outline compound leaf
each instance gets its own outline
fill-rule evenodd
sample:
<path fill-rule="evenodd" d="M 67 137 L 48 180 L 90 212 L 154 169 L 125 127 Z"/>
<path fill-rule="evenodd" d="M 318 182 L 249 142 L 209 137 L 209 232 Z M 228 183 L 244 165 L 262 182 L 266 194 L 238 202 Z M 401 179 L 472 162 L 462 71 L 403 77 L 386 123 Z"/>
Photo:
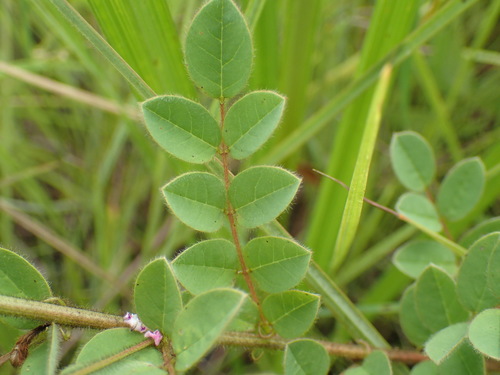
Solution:
<path fill-rule="evenodd" d="M 500 278 L 499 274 L 500 260 L 500 233 L 496 232 L 483 237 L 472 245 L 467 254 L 460 269 L 457 281 L 458 294 L 461 301 L 466 308 L 474 312 L 478 312 L 484 309 L 493 307 L 499 305 L 500 295 Z"/>
<path fill-rule="evenodd" d="M 165 199 L 175 215 L 184 223 L 199 231 L 212 232 L 216 231 L 222 226 L 224 217 L 224 210 L 226 202 L 224 184 L 220 179 L 210 173 L 202 172 L 191 172 L 179 176 L 165 185 L 162 189 Z"/>
<path fill-rule="evenodd" d="M 174 96 L 157 96 L 142 103 L 142 107 L 146 126 L 152 137 L 161 147 L 174 156 L 184 161 L 199 164 L 210 161 L 214 156 L 220 144 L 221 138 L 220 130 L 216 121 L 202 105 L 182 97 Z"/>
<path fill-rule="evenodd" d="M 285 375 L 318 375 L 327 374 L 330 366 L 330 361 L 329 356 L 325 348 L 319 343 L 313 340 L 307 339 L 293 341 L 288 343 L 285 350 L 284 361 Z"/>
<path fill-rule="evenodd" d="M 173 348 L 176 354 L 176 369 L 179 371 L 184 371 L 188 369 L 198 361 L 213 345 L 226 328 L 237 315 L 246 298 L 246 294 L 240 291 L 233 289 L 214 289 L 194 297 L 185 307 L 180 313 L 174 324 L 172 339 Z"/>
<path fill-rule="evenodd" d="M 410 190 L 420 192 L 424 191 L 428 187 L 435 175 L 435 158 L 431 147 L 427 141 L 419 134 L 411 131 L 407 131 L 394 134 L 391 141 L 390 152 L 391 163 L 395 173 L 398 178 L 403 185 Z"/>
<path fill-rule="evenodd" d="M 446 272 L 432 265 L 421 274 L 416 283 L 415 296 L 415 304 L 418 315 L 425 326 L 433 333 L 438 331 L 452 324 L 463 322 L 468 319 L 468 313 L 460 303 L 457 295 L 455 283 Z"/>
<path fill-rule="evenodd" d="M 413 367 L 410 373 L 410 375 L 439 375 L 438 370 L 438 366 L 433 362 L 429 360 L 427 360 L 419 363 Z"/>
<path fill-rule="evenodd" d="M 378 350 L 373 352 L 364 359 L 361 366 L 350 369 L 345 372 L 345 375 L 392 375 L 393 373 L 391 364 L 387 356 L 384 352 Z"/>
<path fill-rule="evenodd" d="M 476 316 L 471 323 L 469 329 L 469 338 L 474 347 L 483 354 L 500 361 L 500 309 L 489 309 L 484 311 L 483 311 Z"/>
<path fill-rule="evenodd" d="M 471 345 L 468 340 L 463 340 L 455 349 L 438 367 L 438 374 L 468 375 L 485 375 L 485 368 L 484 359 L 482 355 L 476 351 L 474 349 Z"/>
<path fill-rule="evenodd" d="M 493 232 L 500 232 L 500 217 L 495 217 L 484 221 L 480 223 L 465 233 L 465 234 L 460 240 L 460 245 L 466 248 L 468 248 L 472 245 L 478 240 L 482 237 Z"/>
<path fill-rule="evenodd" d="M 252 277 L 256 282 L 260 289 L 269 293 L 278 293 L 290 289 L 299 283 L 305 275 L 308 267 L 311 256 L 311 252 L 298 244 L 294 241 L 288 239 L 277 237 L 259 237 L 250 241 L 243 249 L 244 256 Z"/>
<path fill-rule="evenodd" d="M 405 193 L 397 200 L 396 207 L 397 212 L 422 225 L 433 231 L 437 232 L 441 231 L 442 227 L 436 209 L 432 203 L 432 202 L 422 195 L 414 193 Z"/>
<path fill-rule="evenodd" d="M 425 351 L 429 358 L 437 364 L 439 364 L 453 352 L 467 337 L 468 323 L 459 323 L 447 327 L 433 335 L 425 345 Z"/>
<path fill-rule="evenodd" d="M 281 118 L 284 108 L 286 98 L 271 91 L 256 91 L 248 94 L 233 104 L 227 113 L 224 124 L 223 137 L 232 157 L 238 160 L 244 159 L 252 154 L 262 146 L 268 139 L 277 126 Z"/>
<path fill-rule="evenodd" d="M 189 30 L 186 39 L 185 53 L 188 71 L 195 84 L 201 88 L 211 96 L 215 98 L 230 98 L 239 93 L 246 85 L 250 75 L 253 53 L 250 32 L 242 15 L 232 0 L 212 0 L 203 7 L 195 17 Z"/>
<path fill-rule="evenodd" d="M 7 296 L 41 301 L 52 296 L 50 288 L 47 282 L 40 272 L 21 256 L 7 249 L 0 248 L 0 294 Z M 32 329 L 41 323 L 28 319 L 13 317 L 2 317 L 3 321 L 16 327 L 22 329 Z"/>
<path fill-rule="evenodd" d="M 172 266 L 178 279 L 185 288 L 191 293 L 195 295 L 214 288 L 229 287 L 233 285 L 236 277 L 236 271 L 238 268 L 238 261 L 235 245 L 226 239 L 213 239 L 200 242 L 192 246 L 185 250 L 173 261 Z"/>
<path fill-rule="evenodd" d="M 262 309 L 266 317 L 273 326 L 277 333 L 286 338 L 292 338 L 297 337 L 305 333 L 311 326 L 317 314 L 319 306 L 319 296 L 302 291 L 293 290 L 277 294 L 271 294 L 262 302 Z"/>
<path fill-rule="evenodd" d="M 442 268 L 451 275 L 454 275 L 457 269 L 455 257 L 453 253 L 446 247 L 435 241 L 414 241 L 406 244 L 399 248 L 394 255 L 393 262 L 400 271 L 415 279 L 423 272 L 425 268 L 431 264 L 433 264 Z"/>
<path fill-rule="evenodd" d="M 162 333 L 170 335 L 172 332 L 172 323 L 176 318 L 182 307 L 182 302 L 180 292 L 169 262 L 164 258 L 159 258 L 149 263 L 139 274 L 135 284 L 134 297 L 137 313 L 144 324 L 151 330 L 159 329 Z"/>
<path fill-rule="evenodd" d="M 290 203 L 295 195 L 300 184 L 300 179 L 291 173 L 279 167 L 261 166 L 255 166 L 247 169 L 235 176 L 231 184 L 228 192 L 231 203 L 237 214 L 238 223 L 245 227 L 250 228 L 256 227 L 269 222 L 276 218 Z"/>
<path fill-rule="evenodd" d="M 467 215 L 475 206 L 481 197 L 484 188 L 485 180 L 485 169 L 481 160 L 477 157 L 463 160 L 454 166 L 446 175 L 439 190 L 436 201 L 439 212 L 450 221 L 455 221 L 460 219 Z"/>
<path fill-rule="evenodd" d="M 94 371 L 91 374 L 117 374 L 123 363 L 130 361 L 141 361 L 149 363 L 159 367 L 163 364 L 163 360 L 160 352 L 153 347 L 150 346 L 134 353 L 125 355 L 121 358 L 116 358 L 113 362 L 112 358 L 118 354 L 123 352 L 146 340 L 142 334 L 134 332 L 127 328 L 116 328 L 103 331 L 97 334 L 85 345 L 77 356 L 76 363 L 77 367 L 91 366 L 98 362 L 109 358 L 112 362 L 100 370 Z M 71 368 L 68 368 L 61 374 L 72 374 Z"/>
<path fill-rule="evenodd" d="M 414 284 L 406 289 L 401 299 L 400 306 L 400 323 L 404 333 L 409 340 L 417 346 L 422 346 L 433 333 L 429 328 L 425 326 L 421 318 L 417 313 L 415 298 L 415 293 L 416 285 Z"/>

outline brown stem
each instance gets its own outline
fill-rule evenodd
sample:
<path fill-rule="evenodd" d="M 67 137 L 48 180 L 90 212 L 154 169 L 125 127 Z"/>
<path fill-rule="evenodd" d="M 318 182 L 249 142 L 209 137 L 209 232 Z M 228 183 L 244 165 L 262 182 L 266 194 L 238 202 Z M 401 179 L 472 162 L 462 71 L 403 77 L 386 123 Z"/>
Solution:
<path fill-rule="evenodd" d="M 121 317 L 82 309 L 78 309 L 70 307 L 53 305 L 45 302 L 31 301 L 13 297 L 0 296 L 0 314 L 29 318 L 33 318 L 75 327 L 89 327 L 97 329 L 103 329 L 128 326 Z M 218 345 L 229 346 L 237 346 L 245 348 L 257 348 L 283 350 L 289 341 L 277 336 L 265 338 L 257 334 L 244 332 L 225 332 L 218 340 Z M 356 360 L 363 359 L 375 349 L 364 345 L 342 344 L 318 340 L 330 354 Z M 391 360 L 412 364 L 429 359 L 420 352 L 394 349 L 379 349 L 384 351 Z M 48 325 L 42 325 L 21 338 L 18 342 L 23 342 L 45 329 Z M 498 370 L 500 366 L 499 361 L 486 360 L 487 368 L 491 370 Z M 130 353 L 152 344 L 152 340 L 147 340 L 131 348 Z M 10 352 L 0 357 L 2 361 L 10 360 Z M 162 350 L 172 351 L 171 347 L 162 347 Z M 170 346 L 170 342 L 162 345 Z M 13 304 L 13 300 L 19 303 Z M 175 358 L 173 353 L 171 358 Z"/>
<path fill-rule="evenodd" d="M 398 218 L 402 220 L 404 220 L 404 216 L 393 210 L 376 202 L 369 199 L 365 197 L 363 197 L 363 201 L 375 207 L 393 215 Z M 350 190 L 350 187 L 342 181 L 326 174 L 318 170 L 314 169 L 313 170 L 313 171 L 335 182 L 341 186 L 348 191 Z"/>
<path fill-rule="evenodd" d="M 176 375 L 176 372 L 174 364 L 175 360 L 175 353 L 170 341 L 164 340 L 166 342 L 162 344 L 161 350 L 163 358 L 163 365 L 165 370 L 167 370 L 168 374 L 171 375 Z"/>
<path fill-rule="evenodd" d="M 13 367 L 17 368 L 23 365 L 24 362 L 28 356 L 29 350 L 30 345 L 34 339 L 51 324 L 47 323 L 34 328 L 27 333 L 21 336 L 17 341 L 12 351 L 6 354 L 1 357 L 0 364 L 2 364 L 9 359 Z"/>
<path fill-rule="evenodd" d="M 230 201 L 228 192 L 229 190 L 231 179 L 230 175 L 228 146 L 222 141 L 220 149 L 224 173 L 224 181 L 226 193 L 226 207 L 227 211 L 226 213 L 229 223 L 234 244 L 236 248 L 237 255 L 239 260 L 243 277 L 248 287 L 250 295 L 253 300 L 256 304 L 258 308 L 261 320 L 261 322 L 267 322 L 262 311 L 261 304 L 250 276 L 250 274 L 244 258 L 241 245 L 237 231 L 235 215 L 234 214 L 234 210 Z M 224 128 L 225 112 L 224 100 L 220 99 L 220 120 L 221 132 Z"/>
<path fill-rule="evenodd" d="M 372 348 L 367 345 L 363 345 L 336 343 L 321 340 L 314 340 L 322 344 L 330 355 L 346 358 L 352 360 L 362 360 L 375 350 L 383 351 L 391 361 L 395 361 L 404 363 L 408 365 L 413 365 L 430 359 L 426 355 L 418 351 L 395 349 L 384 349 Z M 236 346 L 250 348 L 264 348 L 278 350 L 284 350 L 289 341 L 278 336 L 267 338 L 263 338 L 253 333 L 241 332 L 226 332 L 219 338 L 218 343 L 225 346 Z M 500 361 L 487 359 L 486 366 L 488 370 L 496 371 L 500 369 Z"/>

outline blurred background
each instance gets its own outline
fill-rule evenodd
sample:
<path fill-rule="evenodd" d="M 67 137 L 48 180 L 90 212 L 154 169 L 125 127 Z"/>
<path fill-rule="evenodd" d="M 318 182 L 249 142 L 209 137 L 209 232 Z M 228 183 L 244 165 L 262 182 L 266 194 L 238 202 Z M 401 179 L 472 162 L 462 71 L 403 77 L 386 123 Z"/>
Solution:
<path fill-rule="evenodd" d="M 358 152 L 372 89 L 359 94 L 356 82 L 374 82 L 378 71 L 369 70 L 389 54 L 397 60 L 372 164 L 366 196 L 391 208 L 404 189 L 396 180 L 389 164 L 388 147 L 393 132 L 414 129 L 430 141 L 436 154 L 439 181 L 449 168 L 464 157 L 481 156 L 488 172 L 485 193 L 476 210 L 449 228 L 455 239 L 481 220 L 500 215 L 500 32 L 498 0 L 465 1 L 472 5 L 457 14 L 448 9 L 461 2 L 440 0 L 399 2 L 358 0 L 242 0 L 236 2 L 248 18 L 254 37 L 255 61 L 248 89 L 274 89 L 288 97 L 285 117 L 272 139 L 240 168 L 256 163 L 285 165 L 303 177 L 303 186 L 291 210 L 279 219 L 298 240 L 313 250 L 315 260 L 338 282 L 390 338 L 399 344 L 399 333 L 394 328 L 397 298 L 410 281 L 390 264 L 390 254 L 417 232 L 389 215 L 366 205 L 357 235 L 342 266 L 331 268 L 332 254 L 346 198 L 344 189 L 311 171 L 317 168 L 349 184 Z M 131 287 L 140 267 L 156 256 L 171 256 L 203 237 L 170 216 L 158 190 L 164 183 L 192 167 L 167 155 L 151 140 L 141 122 L 137 101 L 144 100 L 113 67 L 47 0 L 2 0 L 0 4 L 0 245 L 24 255 L 49 279 L 55 294 L 72 304 L 120 314 L 131 307 Z M 116 49 L 157 94 L 180 94 L 200 101 L 209 108 L 215 104 L 194 87 L 186 73 L 182 55 L 183 40 L 189 23 L 204 1 L 196 0 L 135 1 L 131 0 L 76 0 L 69 2 Z M 15 333 L 0 329 L 0 347 L 4 352 Z M 422 40 L 415 36 L 429 22 L 437 28 Z M 325 311 L 323 329 L 329 333 L 332 324 Z M 367 253 L 370 261 L 358 266 Z"/>

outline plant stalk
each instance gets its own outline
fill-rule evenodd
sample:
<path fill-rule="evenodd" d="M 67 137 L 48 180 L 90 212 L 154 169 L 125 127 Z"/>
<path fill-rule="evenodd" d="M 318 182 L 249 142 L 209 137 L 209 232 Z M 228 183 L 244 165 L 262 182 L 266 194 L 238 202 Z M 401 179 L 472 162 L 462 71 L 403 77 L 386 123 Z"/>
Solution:
<path fill-rule="evenodd" d="M 221 144 L 221 155 L 224 173 L 224 182 L 226 193 L 226 204 L 227 210 L 226 214 L 228 218 L 232 236 L 241 268 L 243 277 L 249 289 L 250 295 L 253 300 L 256 304 L 258 308 L 261 320 L 261 322 L 267 322 L 262 311 L 261 304 L 250 276 L 249 271 L 243 256 L 242 249 L 237 230 L 235 217 L 234 216 L 234 210 L 231 204 L 228 193 L 231 180 L 231 172 L 229 166 L 229 153 L 227 145 L 223 141 Z M 220 101 L 220 121 L 221 133 L 224 129 L 225 111 L 225 104 L 223 98 Z"/>
<path fill-rule="evenodd" d="M 35 301 L 1 295 L 0 298 L 0 315 L 8 315 L 28 318 L 44 322 L 51 322 L 67 326 L 80 327 L 85 327 L 99 329 L 105 329 L 119 327 L 128 327 L 121 316 L 111 315 L 93 311 L 53 304 L 45 302 Z"/>
<path fill-rule="evenodd" d="M 14 297 L 0 296 L 0 314 L 34 319 L 47 322 L 52 322 L 68 326 L 101 329 L 106 329 L 120 327 L 128 327 L 121 316 L 106 314 L 93 311 L 51 304 L 46 302 L 32 301 Z M 219 339 L 218 344 L 225 346 L 235 346 L 249 348 L 263 348 L 279 350 L 285 349 L 288 341 L 277 336 L 265 338 L 253 333 L 231 332 L 225 332 Z M 365 358 L 373 349 L 367 345 L 340 344 L 324 341 L 319 341 L 327 350 L 330 354 L 356 360 Z M 429 359 L 419 352 L 383 349 L 390 359 L 411 364 Z M 135 347 L 131 348 L 133 352 L 147 346 L 151 345 L 151 341 L 147 340 Z M 127 351 L 121 354 L 132 354 Z"/>
<path fill-rule="evenodd" d="M 7 315 L 34 319 L 46 322 L 51 322 L 74 327 L 105 329 L 121 327 L 130 327 L 124 322 L 122 317 L 88 310 L 51 304 L 46 302 L 35 301 L 0 295 L 0 315 Z M 419 351 L 413 351 L 393 349 L 376 349 L 367 345 L 341 344 L 327 341 L 315 340 L 323 345 L 330 355 L 340 356 L 354 360 L 362 360 L 374 350 L 383 350 L 391 360 L 409 364 L 413 364 L 429 359 Z M 284 350 L 289 341 L 277 336 L 265 338 L 256 334 L 244 332 L 226 332 L 219 337 L 218 344 L 224 346 L 235 346 L 247 348 L 259 348 L 279 350 Z M 500 368 L 498 361 L 487 361 L 487 368 L 491 370 Z M 145 347 L 152 344 L 151 339 L 138 344 Z"/>

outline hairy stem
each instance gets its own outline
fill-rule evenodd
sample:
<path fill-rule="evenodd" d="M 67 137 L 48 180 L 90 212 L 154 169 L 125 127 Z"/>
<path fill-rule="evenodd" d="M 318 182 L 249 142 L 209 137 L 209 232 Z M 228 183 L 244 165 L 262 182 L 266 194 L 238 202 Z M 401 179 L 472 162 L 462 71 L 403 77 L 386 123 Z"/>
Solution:
<path fill-rule="evenodd" d="M 102 329 L 121 327 L 128 327 L 121 316 L 106 314 L 88 310 L 56 305 L 45 302 L 34 301 L 0 295 L 0 315 L 7 315 L 35 319 L 46 322 L 52 322 L 75 327 L 82 327 Z M 264 338 L 256 334 L 243 332 L 226 332 L 219 337 L 218 344 L 224 346 L 235 346 L 247 348 L 261 348 L 283 350 L 289 342 L 277 336 Z M 316 340 L 325 347 L 329 354 L 355 360 L 363 359 L 375 349 L 367 345 L 342 344 L 326 341 Z M 377 349 L 385 352 L 391 360 L 411 364 L 417 363 L 429 359 L 419 351 L 391 349 Z M 152 340 L 147 340 L 130 349 L 133 350 L 152 345 Z M 499 363 L 495 361 L 487 361 L 488 370 L 499 369 Z"/>
<path fill-rule="evenodd" d="M 51 304 L 46 302 L 32 301 L 14 297 L 0 296 L 0 314 L 34 319 L 76 327 L 85 327 L 101 329 L 120 327 L 128 327 L 121 316 L 106 314 L 93 311 Z M 288 341 L 279 337 L 264 338 L 256 334 L 237 332 L 226 332 L 219 339 L 218 344 L 225 346 L 235 346 L 249 348 L 263 348 L 281 350 L 287 345 Z M 352 359 L 361 359 L 367 356 L 373 350 L 367 345 L 340 344 L 324 341 L 320 341 L 330 354 Z M 411 364 L 428 359 L 424 355 L 416 351 L 384 350 L 391 359 Z M 153 344 L 150 339 L 132 348 L 132 352 Z M 127 351 L 119 354 L 124 355 L 132 354 Z"/>
<path fill-rule="evenodd" d="M 42 321 L 51 322 L 67 326 L 96 328 L 97 329 L 104 329 L 118 327 L 128 327 L 121 316 L 116 316 L 93 311 L 58 305 L 44 302 L 34 301 L 14 297 L 4 296 L 0 296 L 0 315 L 8 315 L 24 317 Z"/>
<path fill-rule="evenodd" d="M 228 192 L 229 190 L 231 179 L 231 172 L 229 166 L 229 159 L 228 148 L 223 141 L 221 144 L 221 155 L 224 173 L 224 182 L 226 193 L 226 204 L 227 210 L 226 214 L 228 218 L 234 245 L 235 245 L 243 277 L 248 287 L 252 299 L 257 304 L 262 322 L 266 321 L 262 311 L 261 304 L 250 276 L 248 268 L 244 259 L 242 249 L 237 230 L 235 217 L 233 208 L 230 201 Z M 220 122 L 221 132 L 224 128 L 225 112 L 225 104 L 223 99 L 220 100 Z"/>

